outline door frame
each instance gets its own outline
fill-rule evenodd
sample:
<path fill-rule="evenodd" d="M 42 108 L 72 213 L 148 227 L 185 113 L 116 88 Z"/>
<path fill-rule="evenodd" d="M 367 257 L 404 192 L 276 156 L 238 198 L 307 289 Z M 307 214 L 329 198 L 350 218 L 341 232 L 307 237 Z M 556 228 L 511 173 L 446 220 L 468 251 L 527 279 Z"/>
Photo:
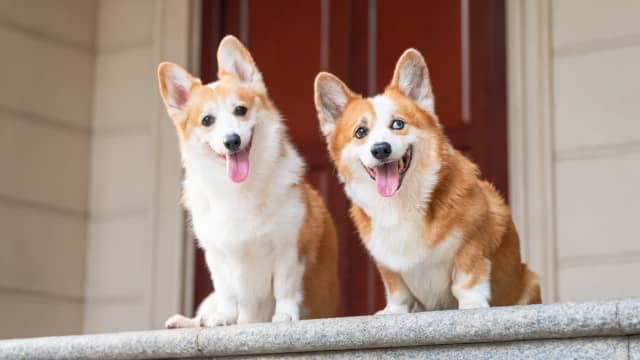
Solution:
<path fill-rule="evenodd" d="M 532 1 L 522 0 L 508 0 L 506 4 L 507 51 L 508 133 L 509 178 L 510 203 L 513 219 L 520 233 L 524 258 L 540 277 L 544 302 L 553 302 L 557 300 L 557 286 L 555 200 L 553 150 L 552 74 L 551 5 L 549 0 Z"/>

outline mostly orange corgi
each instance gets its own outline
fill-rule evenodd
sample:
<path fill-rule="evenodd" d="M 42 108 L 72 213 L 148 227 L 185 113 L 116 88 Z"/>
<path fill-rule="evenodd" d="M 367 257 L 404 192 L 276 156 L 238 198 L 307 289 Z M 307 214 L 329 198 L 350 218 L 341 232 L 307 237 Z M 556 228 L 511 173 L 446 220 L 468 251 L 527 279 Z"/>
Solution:
<path fill-rule="evenodd" d="M 177 65 L 163 62 L 158 69 L 160 92 L 177 130 L 185 173 L 184 186 L 184 204 L 190 213 L 194 232 L 205 254 L 215 290 L 200 306 L 194 319 L 177 315 L 167 320 L 166 327 L 190 327 L 273 321 L 295 321 L 299 318 L 335 317 L 338 300 L 337 253 L 336 235 L 333 222 L 319 194 L 304 181 L 304 162 L 290 141 L 282 117 L 268 96 L 262 76 L 247 49 L 235 37 L 227 36 L 220 43 L 217 54 L 219 80 L 205 85 Z"/>
<path fill-rule="evenodd" d="M 541 303 L 540 290 L 537 278 L 521 260 L 518 235 L 505 202 L 491 184 L 480 179 L 478 167 L 451 146 L 434 111 L 434 98 L 425 61 L 418 51 L 409 48 L 399 59 L 391 82 L 382 94 L 367 99 L 354 93 L 334 75 L 320 72 L 315 81 L 315 102 L 322 131 L 326 137 L 328 148 L 346 192 L 352 203 L 351 214 L 363 242 L 376 262 L 386 288 L 387 305 L 380 313 L 405 313 L 413 311 L 458 308 L 462 309 L 504 305 Z"/>

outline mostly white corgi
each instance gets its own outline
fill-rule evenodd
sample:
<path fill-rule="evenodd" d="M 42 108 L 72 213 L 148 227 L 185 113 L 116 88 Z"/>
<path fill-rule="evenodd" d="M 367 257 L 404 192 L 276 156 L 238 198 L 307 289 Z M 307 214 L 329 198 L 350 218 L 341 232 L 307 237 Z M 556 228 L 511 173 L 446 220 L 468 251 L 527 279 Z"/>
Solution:
<path fill-rule="evenodd" d="M 326 137 L 329 151 L 352 204 L 351 214 L 363 242 L 376 262 L 386 289 L 387 304 L 381 314 L 456 308 L 464 309 L 503 305 L 541 303 L 538 279 L 521 261 L 518 236 L 506 204 L 491 184 L 480 180 L 478 168 L 450 145 L 434 111 L 434 98 L 426 65 L 421 54 L 410 48 L 399 59 L 391 82 L 384 93 L 371 98 L 364 98 L 354 93 L 336 77 L 327 73 L 320 73 L 315 79 L 315 102 L 322 131 Z"/>
<path fill-rule="evenodd" d="M 295 321 L 299 318 L 335 317 L 338 299 L 337 254 L 336 232 L 332 220 L 319 194 L 304 181 L 304 162 L 288 138 L 282 117 L 268 96 L 262 76 L 247 49 L 235 37 L 227 36 L 220 43 L 217 55 L 219 81 L 204 85 L 176 64 L 162 63 L 158 69 L 160 91 L 168 112 L 177 130 L 185 173 L 183 201 L 191 216 L 193 228 L 199 244 L 203 248 L 216 292 L 202 302 L 194 319 L 177 315 L 167 320 L 166 327 L 190 327 L 273 321 Z"/>

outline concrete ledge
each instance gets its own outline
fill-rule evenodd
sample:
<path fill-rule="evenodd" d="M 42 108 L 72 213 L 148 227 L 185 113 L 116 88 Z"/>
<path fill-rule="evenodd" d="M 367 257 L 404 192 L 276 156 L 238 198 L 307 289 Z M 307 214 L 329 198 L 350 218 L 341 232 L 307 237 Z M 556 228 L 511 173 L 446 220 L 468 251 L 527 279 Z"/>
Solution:
<path fill-rule="evenodd" d="M 628 300 L 508 307 L 474 310 L 429 312 L 413 314 L 357 317 L 302 321 L 289 324 L 258 324 L 205 329 L 172 330 L 10 340 L 0 341 L 0 358 L 25 359 L 154 359 L 232 356 L 252 356 L 262 357 L 272 355 L 292 357 L 308 356 L 313 357 L 409 357 L 418 354 L 457 358 L 464 354 L 475 357 L 482 353 L 498 359 L 504 354 L 534 357 L 554 358 L 580 351 L 579 357 L 607 358 L 623 354 L 632 357 L 629 351 L 638 348 L 638 339 L 629 335 L 640 335 L 640 298 Z"/>

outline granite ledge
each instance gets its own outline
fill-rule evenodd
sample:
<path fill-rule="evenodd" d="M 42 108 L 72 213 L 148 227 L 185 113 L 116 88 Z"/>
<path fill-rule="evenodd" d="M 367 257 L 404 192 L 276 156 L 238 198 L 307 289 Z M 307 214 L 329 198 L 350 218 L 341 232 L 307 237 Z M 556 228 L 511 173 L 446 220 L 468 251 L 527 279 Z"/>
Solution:
<path fill-rule="evenodd" d="M 640 299 L 621 300 L 489 308 L 489 309 L 443 311 L 398 315 L 370 316 L 301 321 L 296 323 L 258 324 L 202 329 L 167 330 L 9 340 L 0 341 L 0 358 L 23 359 L 161 359 L 198 357 L 334 351 L 431 346 L 462 344 L 495 343 L 514 341 L 640 335 Z"/>

